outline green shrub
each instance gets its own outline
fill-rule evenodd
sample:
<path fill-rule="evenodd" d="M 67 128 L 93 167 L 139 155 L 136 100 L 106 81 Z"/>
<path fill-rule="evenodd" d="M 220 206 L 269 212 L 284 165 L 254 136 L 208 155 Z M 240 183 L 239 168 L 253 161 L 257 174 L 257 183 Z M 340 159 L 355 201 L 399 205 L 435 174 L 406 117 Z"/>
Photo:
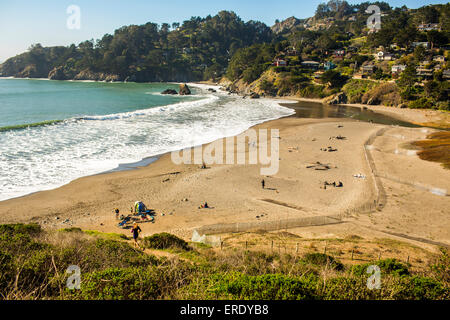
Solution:
<path fill-rule="evenodd" d="M 303 277 L 294 277 L 278 274 L 271 274 L 256 276 L 251 276 L 239 273 L 232 273 L 225 276 L 222 274 L 217 274 L 212 276 L 213 285 L 211 291 L 218 297 L 227 299 L 246 300 L 313 300 L 318 298 L 315 292 L 317 285 L 317 278 L 313 276 Z"/>
<path fill-rule="evenodd" d="M 322 298 L 325 300 L 370 300 L 379 299 L 382 293 L 378 290 L 369 290 L 367 286 L 367 278 L 363 277 L 347 277 L 339 277 L 328 279 L 322 286 L 320 290 L 322 293 Z"/>
<path fill-rule="evenodd" d="M 67 228 L 59 230 L 60 232 L 67 233 L 83 233 L 83 232 L 81 228 L 73 227 L 71 228 Z"/>
<path fill-rule="evenodd" d="M 395 83 L 382 83 L 377 85 L 363 95 L 361 99 L 361 103 L 374 105 L 381 104 L 387 106 L 396 106 L 400 104 L 401 100 L 401 96 L 398 88 Z"/>
<path fill-rule="evenodd" d="M 140 251 L 136 250 L 127 243 L 112 240 L 98 239 L 96 241 L 92 242 L 88 245 L 84 254 L 85 262 L 93 268 L 130 267 L 137 267 L 158 264 L 158 260 L 153 256 L 147 255 Z"/>
<path fill-rule="evenodd" d="M 430 265 L 430 268 L 433 275 L 436 280 L 444 282 L 449 283 L 450 283 L 450 256 L 447 248 L 440 248 L 441 254 L 440 254 L 438 259 L 434 264 Z"/>
<path fill-rule="evenodd" d="M 7 288 L 14 278 L 13 271 L 13 260 L 11 255 L 7 253 L 0 251 L 0 291 L 4 291 Z"/>
<path fill-rule="evenodd" d="M 303 260 L 308 263 L 318 266 L 325 266 L 329 265 L 332 268 L 336 270 L 340 271 L 344 269 L 344 265 L 330 256 L 325 254 L 317 253 L 309 253 L 304 256 Z"/>
<path fill-rule="evenodd" d="M 144 242 L 145 246 L 149 248 L 162 250 L 165 249 L 181 249 L 187 251 L 193 250 L 189 246 L 187 242 L 179 238 L 174 235 L 167 233 L 162 233 L 160 234 L 156 234 L 152 236 L 144 238 Z"/>
<path fill-rule="evenodd" d="M 376 86 L 377 84 L 376 82 L 365 80 L 351 79 L 344 85 L 342 89 L 343 91 L 346 95 L 348 99 L 349 103 L 361 103 L 363 95 Z"/>
<path fill-rule="evenodd" d="M 408 107 L 414 109 L 429 109 L 433 108 L 434 104 L 433 101 L 425 97 L 422 97 L 418 99 L 409 103 Z"/>
<path fill-rule="evenodd" d="M 414 276 L 412 277 L 403 277 L 400 281 L 399 289 L 393 296 L 394 299 L 399 300 L 446 300 L 450 299 L 450 290 L 448 286 L 444 287 L 442 284 L 435 280 L 427 277 Z"/>
<path fill-rule="evenodd" d="M 401 276 L 409 275 L 410 273 L 407 266 L 400 262 L 395 259 L 386 259 L 370 263 L 359 265 L 353 266 L 351 269 L 351 274 L 359 276 L 367 275 L 367 269 L 372 265 L 377 265 L 380 269 L 383 274 L 391 274 Z"/>
<path fill-rule="evenodd" d="M 17 234 L 23 234 L 32 235 L 32 236 L 40 234 L 42 231 L 40 225 L 36 224 L 11 224 L 7 225 L 0 225 L 0 235 L 3 234 L 10 234 L 8 235 Z"/>
<path fill-rule="evenodd" d="M 138 268 L 127 268 L 123 269 L 115 268 L 111 268 L 103 271 L 93 272 L 86 275 L 82 275 L 81 287 L 81 291 L 68 292 L 72 295 L 71 299 L 94 300 L 145 300 L 158 299 L 162 292 L 159 290 L 158 283 L 150 269 Z"/>
<path fill-rule="evenodd" d="M 87 230 L 83 233 L 96 237 L 98 237 L 111 240 L 129 240 L 129 239 L 126 235 L 122 234 L 112 233 L 104 233 L 96 231 Z"/>
<path fill-rule="evenodd" d="M 324 92 L 325 87 L 323 86 L 308 84 L 310 85 L 302 86 L 301 86 L 300 90 L 300 94 L 302 97 L 311 98 L 323 98 L 327 96 Z"/>

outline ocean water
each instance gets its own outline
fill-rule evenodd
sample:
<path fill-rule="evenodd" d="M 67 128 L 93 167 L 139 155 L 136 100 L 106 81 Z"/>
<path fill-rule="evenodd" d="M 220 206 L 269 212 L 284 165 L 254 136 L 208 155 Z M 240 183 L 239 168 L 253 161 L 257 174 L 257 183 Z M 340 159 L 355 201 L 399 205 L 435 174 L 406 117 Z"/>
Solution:
<path fill-rule="evenodd" d="M 57 81 L 14 79 L 0 79 L 0 201 L 62 186 L 78 178 L 112 170 L 124 164 L 137 162 L 149 157 L 213 141 L 219 138 L 238 134 L 256 124 L 294 114 L 294 110 L 281 106 L 277 101 L 268 99 L 252 100 L 228 95 L 223 92 L 212 93 L 207 90 L 211 86 L 191 85 L 193 96 L 166 96 L 159 93 L 168 88 L 178 89 L 178 84 L 146 84 Z"/>

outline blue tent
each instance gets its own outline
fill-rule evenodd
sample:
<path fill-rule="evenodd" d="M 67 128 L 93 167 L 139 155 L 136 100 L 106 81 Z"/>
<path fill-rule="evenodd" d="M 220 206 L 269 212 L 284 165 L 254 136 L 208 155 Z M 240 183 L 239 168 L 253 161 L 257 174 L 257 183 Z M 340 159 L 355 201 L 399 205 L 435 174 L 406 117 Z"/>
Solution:
<path fill-rule="evenodd" d="M 147 208 L 145 204 L 142 202 L 136 202 L 134 207 L 135 213 L 145 213 L 147 212 Z"/>

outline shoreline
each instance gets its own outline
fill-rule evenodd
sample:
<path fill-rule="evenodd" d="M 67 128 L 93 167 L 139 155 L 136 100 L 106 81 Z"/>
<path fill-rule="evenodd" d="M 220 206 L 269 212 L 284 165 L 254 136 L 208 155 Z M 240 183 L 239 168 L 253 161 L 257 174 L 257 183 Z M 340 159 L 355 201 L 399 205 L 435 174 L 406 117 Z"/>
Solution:
<path fill-rule="evenodd" d="M 121 163 L 115 168 L 94 174 L 80 177 L 60 186 L 42 190 L 35 191 L 28 194 L 23 195 L 3 200 L 0 201 L 0 203 L 11 200 L 20 199 L 42 192 L 53 191 L 65 186 L 77 180 L 93 176 L 110 174 L 117 172 L 129 171 L 150 166 L 164 156 L 172 153 L 173 151 L 153 155 L 151 155 L 137 161 L 128 163 Z M 324 99 L 301 98 L 293 97 L 274 97 L 272 98 L 264 97 L 259 98 L 264 99 L 276 100 L 279 105 L 285 104 L 283 107 L 295 109 L 294 106 L 296 102 L 309 102 L 322 104 Z M 189 86 L 206 89 L 206 87 L 215 87 L 218 91 L 221 86 L 205 83 L 195 82 L 193 83 L 187 83 Z M 296 118 L 295 114 L 275 119 L 269 119 L 245 129 L 244 132 L 250 129 L 269 122 L 292 117 Z M 362 108 L 363 105 L 346 104 L 340 106 L 351 107 L 357 107 Z M 84 80 L 61 80 L 71 82 L 76 81 L 84 82 Z M 215 140 L 202 145 L 205 146 L 215 141 Z M 174 152 L 180 152 L 184 149 L 179 149 Z M 105 82 L 103 81 L 88 81 L 91 82 Z M 64 120 L 54 120 L 60 122 L 66 121 Z M 226 136 L 218 139 L 228 138 Z M 176 85 L 181 83 L 172 83 Z M 293 105 L 290 108 L 289 103 Z M 406 119 L 398 118 L 400 120 L 404 120 Z M 42 79 L 34 79 L 38 81 Z M 346 118 L 341 118 L 341 121 Z M 340 119 L 337 117 L 336 121 Z M 197 146 L 190 146 L 191 148 Z M 236 136 L 243 133 L 241 132 Z M 22 77 L 17 79 L 23 79 Z M 322 119 L 328 119 L 327 117 Z M 53 80 L 56 81 L 61 81 L 59 80 Z M 48 79 L 46 80 L 53 81 Z"/>
<path fill-rule="evenodd" d="M 78 177 L 64 184 L 57 186 L 49 186 L 48 189 L 43 189 L 1 200 L 0 203 L 12 200 L 22 199 L 43 192 L 51 192 L 68 185 L 77 180 L 94 176 L 103 175 L 119 172 L 130 171 L 149 166 L 153 163 L 157 161 L 162 157 L 173 152 L 181 151 L 185 148 L 149 155 L 139 160 L 132 162 L 126 162 L 120 163 L 114 168 L 96 173 Z M 187 85 L 198 90 L 206 90 L 209 88 L 213 88 L 225 94 L 225 91 L 221 90 L 219 85 L 210 85 L 203 83 L 187 83 Z M 260 125 L 270 121 L 276 120 L 281 118 L 270 118 L 261 122 L 244 129 L 239 134 L 251 128 L 251 127 Z M 272 100 L 277 102 L 281 108 L 281 102 L 288 102 L 281 99 L 271 99 L 267 98 L 266 100 Z M 66 121 L 67 120 L 54 120 L 47 124 L 50 125 Z M 204 145 L 214 142 L 218 139 L 226 138 L 228 137 L 221 137 L 219 138 L 213 138 L 213 140 L 206 143 Z M 62 80 L 72 82 L 76 81 L 83 82 L 85 80 Z M 60 80 L 38 79 L 31 79 L 32 80 L 39 80 L 58 81 Z M 47 125 L 45 121 L 37 124 Z M 182 84 L 180 83 L 165 83 L 168 84 Z M 87 81 L 90 82 L 103 82 L 101 81 Z M 194 146 L 187 146 L 187 148 L 196 147 Z M 30 79 L 18 78 L 19 79 L 30 80 Z"/>
<path fill-rule="evenodd" d="M 0 203 L 12 200 L 25 198 L 26 197 L 43 192 L 53 191 L 70 184 L 75 181 L 86 178 L 95 176 L 112 174 L 113 173 L 130 171 L 139 169 L 149 167 L 163 157 L 169 155 L 173 152 L 180 152 L 184 149 L 177 149 L 177 150 L 151 155 L 137 161 L 128 163 L 121 163 L 115 168 L 90 175 L 79 177 L 67 183 L 60 186 L 42 190 L 35 191 L 28 194 L 23 195 L 3 200 L 0 201 Z M 382 106 L 374 106 L 359 104 L 342 104 L 337 106 L 364 108 L 368 108 L 375 112 L 388 115 L 399 120 L 421 125 L 410 121 L 410 117 L 402 116 L 402 114 L 388 109 L 392 109 L 392 107 Z M 324 99 L 292 97 L 272 97 L 274 98 L 263 97 L 259 99 L 265 99 L 276 100 L 279 105 L 286 104 L 283 107 L 295 109 L 295 103 L 304 102 L 323 104 Z M 288 118 L 298 118 L 294 115 L 290 115 L 274 119 L 269 119 L 245 129 L 244 131 L 234 136 L 235 137 L 250 129 L 278 120 Z M 215 86 L 219 90 L 220 86 L 217 84 L 209 84 L 205 82 L 186 83 L 193 87 L 194 87 L 206 89 L 207 86 L 211 87 Z M 348 121 L 348 118 L 315 118 L 318 119 L 335 119 L 335 121 Z M 213 139 L 213 141 L 203 144 L 202 147 L 205 147 L 218 139 Z M 65 81 L 78 81 L 82 82 L 83 80 L 62 80 Z M 53 81 L 48 79 L 30 79 L 33 80 L 46 80 Z M 90 82 L 105 82 L 103 81 L 89 81 Z M 198 146 L 191 146 L 187 148 L 194 148 Z M 25 79 L 23 78 L 11 78 L 14 79 Z M 229 138 L 227 137 L 221 137 L 220 139 Z M 292 108 L 288 105 L 292 103 Z M 304 120 L 309 118 L 300 118 Z M 65 120 L 56 120 L 59 122 Z M 116 82 L 119 83 L 127 83 L 125 82 Z M 61 80 L 53 80 L 57 82 Z M 420 110 L 415 110 L 413 111 L 417 112 Z M 181 84 L 179 83 L 171 83 L 174 84 Z M 403 111 L 404 109 L 397 109 Z"/>

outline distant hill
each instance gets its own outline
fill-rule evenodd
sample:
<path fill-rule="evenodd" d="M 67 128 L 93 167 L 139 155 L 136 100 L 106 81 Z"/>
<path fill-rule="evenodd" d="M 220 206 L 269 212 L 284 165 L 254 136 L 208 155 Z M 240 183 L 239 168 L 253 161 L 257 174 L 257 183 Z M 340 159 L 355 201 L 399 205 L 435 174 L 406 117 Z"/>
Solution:
<path fill-rule="evenodd" d="M 4 76 L 39 78 L 49 78 L 57 80 L 75 79 L 80 80 L 133 81 L 141 82 L 156 81 L 183 81 L 208 79 L 221 76 L 226 70 L 229 60 L 238 49 L 257 43 L 271 42 L 274 38 L 271 29 L 263 23 L 254 21 L 244 22 L 233 12 L 223 11 L 214 16 L 209 16 L 205 18 L 193 17 L 182 24 L 163 24 L 159 26 L 153 23 L 125 26 L 115 31 L 113 35 L 107 34 L 101 39 L 94 41 L 85 41 L 79 44 L 66 47 L 43 47 L 39 44 L 32 45 L 28 51 L 4 62 L 0 67 L 0 74 Z"/>
<path fill-rule="evenodd" d="M 273 26 L 271 28 L 272 32 L 276 34 L 285 33 L 283 32 L 290 31 L 295 27 L 303 23 L 304 20 L 298 19 L 293 16 L 283 21 L 279 22 L 278 22 Z"/>
<path fill-rule="evenodd" d="M 115 81 L 133 81 L 137 82 L 217 80 L 226 74 L 232 82 L 243 77 L 245 82 L 257 79 L 275 60 L 286 54 L 291 57 L 289 69 L 295 84 L 304 83 L 305 78 L 300 67 L 302 60 L 314 60 L 324 63 L 333 51 L 340 48 L 350 48 L 359 52 L 353 52 L 353 58 L 340 61 L 340 72 L 351 73 L 351 67 L 356 60 L 359 65 L 368 59 L 359 57 L 382 46 L 388 48 L 393 44 L 403 47 L 409 47 L 411 43 L 429 41 L 438 47 L 448 42 L 450 26 L 450 5 L 431 5 L 413 10 L 406 7 L 393 8 L 386 2 L 366 2 L 353 5 L 341 0 L 331 0 L 318 6 L 314 16 L 306 19 L 299 19 L 293 16 L 270 27 L 259 21 L 244 21 L 233 12 L 223 11 L 214 16 L 194 17 L 182 23 L 157 25 L 153 23 L 125 26 L 95 41 L 91 40 L 65 47 L 44 47 L 39 44 L 32 45 L 28 51 L 10 59 L 0 65 L 0 75 L 7 76 L 37 78 Z M 381 8 L 383 27 L 379 33 L 369 33 L 367 27 L 368 14 L 366 10 L 372 3 Z M 441 31 L 426 33 L 418 30 L 418 26 L 424 23 L 434 23 L 440 26 Z"/>

